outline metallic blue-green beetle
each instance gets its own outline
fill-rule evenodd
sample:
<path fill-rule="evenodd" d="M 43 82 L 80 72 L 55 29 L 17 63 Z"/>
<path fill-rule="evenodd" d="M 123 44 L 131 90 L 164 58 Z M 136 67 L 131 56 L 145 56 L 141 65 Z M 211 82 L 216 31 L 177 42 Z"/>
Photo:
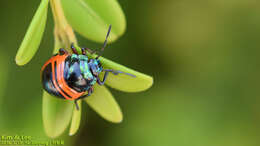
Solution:
<path fill-rule="evenodd" d="M 82 54 L 78 54 L 73 44 L 72 43 L 71 48 L 73 53 L 71 54 L 65 50 L 61 48 L 59 51 L 59 53 L 50 58 L 44 65 L 41 70 L 41 75 L 43 88 L 49 93 L 55 96 L 68 100 L 74 100 L 78 110 L 77 100 L 84 98 L 91 95 L 93 91 L 93 87 L 96 82 L 100 85 L 103 85 L 107 77 L 109 72 L 110 72 L 116 75 L 122 73 L 135 77 L 134 75 L 127 73 L 110 69 L 103 69 L 102 65 L 99 60 L 100 54 L 94 59 L 86 57 L 86 49 L 90 53 L 97 53 L 87 48 L 81 48 Z M 109 35 L 111 28 L 110 24 L 103 47 L 101 50 L 102 53 L 107 43 L 107 39 Z M 102 80 L 98 77 L 101 72 L 105 72 L 104 76 Z"/>

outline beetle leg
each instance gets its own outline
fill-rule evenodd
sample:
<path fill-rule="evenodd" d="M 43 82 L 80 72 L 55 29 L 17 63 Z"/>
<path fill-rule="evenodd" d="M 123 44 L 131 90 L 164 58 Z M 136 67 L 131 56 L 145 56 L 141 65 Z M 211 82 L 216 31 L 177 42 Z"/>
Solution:
<path fill-rule="evenodd" d="M 82 48 L 82 54 L 84 55 L 86 55 L 86 51 L 85 50 L 86 50 L 91 54 L 95 54 L 97 52 L 95 51 L 94 51 L 88 48 Z M 84 50 L 84 54 L 83 53 Z"/>
<path fill-rule="evenodd" d="M 73 53 L 78 55 L 78 53 L 75 48 L 74 45 L 74 43 L 71 44 L 71 48 L 73 52 Z"/>
<path fill-rule="evenodd" d="M 77 110 L 79 110 L 79 107 L 77 101 L 79 99 L 75 99 L 74 102 Z"/>
<path fill-rule="evenodd" d="M 109 72 L 114 73 L 112 74 L 117 75 L 120 73 L 113 70 L 104 70 L 105 72 L 102 82 L 101 80 L 98 76 L 97 79 L 97 81 L 99 85 L 104 85 L 105 82 Z"/>
<path fill-rule="evenodd" d="M 86 96 L 90 96 L 93 92 L 93 87 L 90 87 L 88 91 L 88 95 Z"/>
<path fill-rule="evenodd" d="M 85 98 L 89 95 L 87 94 L 85 95 L 80 96 L 78 99 L 75 99 L 77 100 Z"/>
<path fill-rule="evenodd" d="M 98 76 L 97 79 L 97 81 L 99 85 L 104 85 L 104 84 L 109 72 L 107 71 L 106 71 L 102 81 L 101 80 Z"/>
<path fill-rule="evenodd" d="M 93 87 L 91 87 L 90 89 L 89 87 L 88 94 L 80 96 L 80 97 L 75 100 L 77 100 L 85 98 L 89 96 L 93 93 Z"/>
<path fill-rule="evenodd" d="M 80 97 L 74 100 L 76 107 L 77 110 L 79 110 L 79 107 L 77 103 L 78 100 L 81 99 L 85 98 L 89 96 L 93 93 L 93 87 L 92 87 L 88 90 L 88 94 L 80 96 Z"/>
<path fill-rule="evenodd" d="M 66 54 L 67 53 L 68 53 L 65 49 L 61 48 L 59 50 L 59 54 L 62 55 Z"/>
<path fill-rule="evenodd" d="M 85 48 L 81 48 L 82 54 L 85 55 L 86 55 L 86 51 Z"/>

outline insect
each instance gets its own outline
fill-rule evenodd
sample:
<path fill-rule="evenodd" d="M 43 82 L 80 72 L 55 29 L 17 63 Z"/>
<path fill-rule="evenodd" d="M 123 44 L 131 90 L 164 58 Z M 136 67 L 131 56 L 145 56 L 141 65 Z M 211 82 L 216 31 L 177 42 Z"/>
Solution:
<path fill-rule="evenodd" d="M 116 75 L 122 73 L 130 76 L 135 77 L 134 75 L 120 71 L 109 69 L 103 69 L 102 65 L 99 59 L 100 56 L 106 46 L 108 37 L 111 30 L 111 25 L 110 25 L 102 48 L 99 54 L 96 58 L 89 58 L 86 54 L 86 50 L 92 54 L 97 53 L 87 48 L 81 48 L 82 54 L 78 54 L 73 44 L 71 45 L 72 53 L 70 53 L 63 49 L 64 48 L 59 49 L 59 53 L 56 54 L 49 59 L 43 66 L 41 70 L 41 77 L 42 85 L 45 91 L 46 91 L 50 94 L 63 99 L 70 100 L 74 100 L 77 109 L 79 109 L 77 102 L 77 100 L 82 99 L 89 96 L 93 93 L 93 87 L 97 82 L 100 86 L 104 84 L 108 75 L 108 73 L 112 73 Z M 101 72 L 105 72 L 102 81 L 99 76 L 99 75 Z"/>

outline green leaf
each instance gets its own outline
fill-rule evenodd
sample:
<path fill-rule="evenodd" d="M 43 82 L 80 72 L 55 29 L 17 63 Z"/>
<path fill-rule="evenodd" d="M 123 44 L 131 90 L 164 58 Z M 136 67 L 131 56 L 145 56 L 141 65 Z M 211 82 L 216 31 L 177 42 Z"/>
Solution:
<path fill-rule="evenodd" d="M 23 40 L 19 49 L 16 55 L 16 64 L 19 65 L 24 65 L 30 61 L 38 49 L 39 46 L 42 38 L 45 27 L 46 22 L 47 18 L 48 4 L 49 0 L 42 0 L 32 20 Z"/>
<path fill-rule="evenodd" d="M 79 129 L 81 117 L 81 110 L 82 106 L 81 105 L 82 101 L 80 100 L 76 102 L 78 102 L 79 109 L 78 111 L 74 105 L 74 108 L 72 118 L 71 125 L 69 133 L 70 136 L 74 135 L 77 131 Z"/>
<path fill-rule="evenodd" d="M 84 99 L 92 109 L 96 111 L 100 116 L 107 120 L 111 122 L 118 123 L 122 121 L 123 117 L 122 113 L 119 106 L 116 101 L 113 97 L 109 90 L 104 86 L 101 86 L 96 84 L 95 86 L 94 84 L 94 91 L 92 95 Z"/>
<path fill-rule="evenodd" d="M 43 122 L 45 130 L 46 133 L 49 137 L 54 138 L 62 134 L 64 131 L 68 126 L 71 120 L 72 116 L 73 107 L 74 105 L 72 101 L 65 100 L 52 96 L 46 92 L 44 90 L 43 97 L 43 118 Z"/>
<path fill-rule="evenodd" d="M 104 42 L 106 34 L 107 33 L 109 24 L 111 24 L 112 28 L 109 39 L 110 41 L 114 41 L 115 40 L 125 32 L 126 24 L 126 22 L 124 14 L 120 6 L 116 0 L 61 0 L 64 11 L 66 17 L 68 21 L 73 28 L 75 30 L 82 35 L 87 38 L 98 42 Z"/>
<path fill-rule="evenodd" d="M 123 91 L 128 92 L 136 92 L 143 91 L 151 87 L 153 83 L 153 79 L 152 77 L 136 71 L 128 68 L 122 65 L 116 63 L 110 60 L 100 57 L 100 62 L 101 60 L 102 66 L 106 69 L 110 69 L 122 71 L 126 73 L 129 73 L 136 76 L 137 77 L 128 76 L 130 75 L 121 74 L 115 75 L 111 73 L 108 76 L 107 81 L 106 79 L 106 84 L 113 88 Z M 101 73 L 100 77 L 103 78 L 104 73 Z"/>

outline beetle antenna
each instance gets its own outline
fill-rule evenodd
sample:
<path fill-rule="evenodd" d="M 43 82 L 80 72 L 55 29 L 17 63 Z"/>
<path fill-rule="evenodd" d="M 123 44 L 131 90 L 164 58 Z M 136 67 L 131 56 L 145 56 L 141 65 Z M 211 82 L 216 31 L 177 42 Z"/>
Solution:
<path fill-rule="evenodd" d="M 100 54 L 95 58 L 97 59 L 101 56 L 103 52 L 105 47 L 106 47 L 107 43 L 107 40 L 109 36 L 111 29 L 112 25 L 110 23 L 109 27 L 105 40 L 102 48 L 101 49 Z"/>
<path fill-rule="evenodd" d="M 110 72 L 114 74 L 114 75 L 118 75 L 119 73 L 127 75 L 134 77 L 137 77 L 135 75 L 121 71 L 117 70 L 108 69 L 105 69 L 101 71 Z"/>

